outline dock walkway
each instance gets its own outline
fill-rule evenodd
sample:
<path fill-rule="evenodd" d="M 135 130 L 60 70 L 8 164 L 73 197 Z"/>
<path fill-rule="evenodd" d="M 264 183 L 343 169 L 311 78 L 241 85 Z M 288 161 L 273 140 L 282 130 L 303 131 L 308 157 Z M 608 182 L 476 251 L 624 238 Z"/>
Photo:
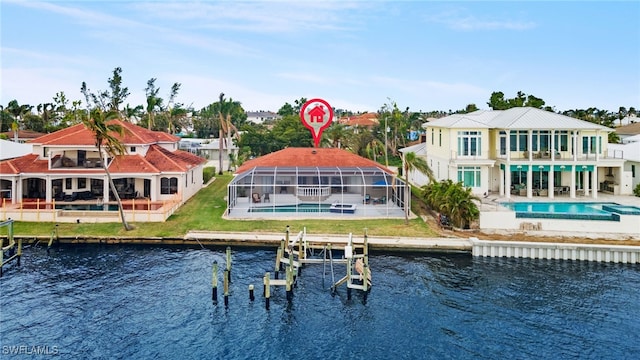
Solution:
<path fill-rule="evenodd" d="M 368 242 L 370 250 L 417 251 L 440 251 L 453 252 L 458 251 L 471 253 L 472 248 L 472 242 L 468 239 L 456 238 L 419 238 L 397 237 L 387 237 L 367 236 Z M 185 240 L 199 241 L 208 244 L 216 244 L 225 245 L 232 244 L 249 246 L 253 245 L 258 246 L 278 246 L 285 235 L 278 233 L 251 233 L 196 231 L 190 231 L 185 235 Z M 305 237 L 308 243 L 326 244 L 331 243 L 333 248 L 342 248 L 348 241 L 348 235 L 341 236 L 335 235 L 320 235 L 307 233 Z M 354 242 L 362 242 L 363 236 L 354 235 Z"/>

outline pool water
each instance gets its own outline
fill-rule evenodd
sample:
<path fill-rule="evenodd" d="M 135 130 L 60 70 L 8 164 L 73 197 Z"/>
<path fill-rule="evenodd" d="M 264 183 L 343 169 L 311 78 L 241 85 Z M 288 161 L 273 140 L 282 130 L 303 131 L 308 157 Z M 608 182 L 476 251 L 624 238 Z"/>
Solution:
<path fill-rule="evenodd" d="M 283 205 L 268 206 L 254 207 L 247 210 L 250 212 L 274 212 L 278 213 L 299 212 L 307 213 L 330 212 L 331 204 L 322 204 L 304 203 L 299 204 Z"/>
<path fill-rule="evenodd" d="M 501 203 L 501 205 L 511 210 L 516 212 L 516 218 L 540 218 L 559 219 L 590 220 L 619 221 L 621 215 L 640 215 L 640 208 L 632 206 L 621 205 L 613 202 L 515 202 L 511 203 Z"/>
<path fill-rule="evenodd" d="M 514 202 L 512 203 L 502 203 L 502 205 L 516 212 L 539 213 L 569 214 L 592 215 L 607 215 L 612 213 L 603 209 L 603 205 L 618 205 L 615 203 L 598 203 L 556 202 Z"/>

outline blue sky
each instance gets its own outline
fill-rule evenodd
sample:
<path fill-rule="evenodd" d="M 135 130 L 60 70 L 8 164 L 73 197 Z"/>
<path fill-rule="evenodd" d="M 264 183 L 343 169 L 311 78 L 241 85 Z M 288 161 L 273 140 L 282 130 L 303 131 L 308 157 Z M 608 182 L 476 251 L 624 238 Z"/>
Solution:
<path fill-rule="evenodd" d="M 176 101 L 199 109 L 216 101 L 220 92 L 242 103 L 245 110 L 278 110 L 283 104 L 304 97 L 326 99 L 333 107 L 357 111 L 375 111 L 391 100 L 414 111 L 461 109 L 471 102 L 484 109 L 492 91 L 500 91 L 513 98 L 518 90 L 540 97 L 558 110 L 594 107 L 617 111 L 619 106 L 640 108 L 640 2 L 529 2 L 327 1 L 321 2 L 247 1 L 243 2 L 221 1 L 182 2 L 158 1 L 81 1 L 23 2 L 4 0 L 0 2 L 1 29 L 1 105 L 13 99 L 33 105 L 50 101 L 57 92 L 64 91 L 70 100 L 84 100 L 79 90 L 84 80 L 92 91 L 107 89 L 114 67 L 121 67 L 124 84 L 132 93 L 125 102 L 134 105 L 145 103 L 144 89 L 149 78 L 157 78 L 161 96 L 167 98 L 172 83 L 183 84 Z"/>

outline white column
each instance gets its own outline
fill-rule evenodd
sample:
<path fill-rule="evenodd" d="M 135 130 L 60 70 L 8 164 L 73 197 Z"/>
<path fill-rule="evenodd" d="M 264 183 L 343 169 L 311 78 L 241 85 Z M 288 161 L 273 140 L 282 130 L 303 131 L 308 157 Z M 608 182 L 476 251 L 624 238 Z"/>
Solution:
<path fill-rule="evenodd" d="M 551 159 L 552 163 L 554 162 L 555 158 L 555 138 L 554 133 L 555 135 L 555 130 L 551 130 L 550 136 L 551 136 L 550 142 L 551 146 L 550 152 L 551 156 Z"/>
<path fill-rule="evenodd" d="M 551 199 L 555 198 L 554 197 L 554 165 L 551 165 L 550 170 L 548 173 L 548 197 Z M 555 150 L 551 150 L 554 152 L 555 152 Z"/>
<path fill-rule="evenodd" d="M 533 155 L 532 148 L 533 150 L 532 141 L 532 130 L 528 130 L 527 135 L 527 143 L 528 157 L 528 161 L 532 161 Z"/>
<path fill-rule="evenodd" d="M 159 193 L 158 188 L 158 176 L 152 176 L 150 180 L 150 201 L 157 201 L 158 193 Z"/>
<path fill-rule="evenodd" d="M 52 201 L 52 182 L 49 176 L 47 176 L 45 180 L 45 184 L 46 192 L 45 200 L 48 204 L 49 203 Z"/>
<path fill-rule="evenodd" d="M 510 150 L 510 130 L 505 130 L 506 134 L 506 157 L 507 163 L 508 165 L 511 159 Z"/>
<path fill-rule="evenodd" d="M 501 197 L 505 195 L 505 171 L 501 169 L 499 169 L 499 194 Z"/>
<path fill-rule="evenodd" d="M 594 166 L 594 170 L 592 172 L 592 183 L 593 187 L 592 192 L 592 197 L 593 199 L 597 199 L 598 189 L 597 182 L 598 178 L 597 173 L 597 166 Z"/>
<path fill-rule="evenodd" d="M 585 169 L 582 174 L 583 176 L 583 183 L 584 195 L 587 196 L 589 195 L 589 179 L 588 174 L 589 172 Z"/>
<path fill-rule="evenodd" d="M 507 166 L 505 168 L 505 179 L 504 177 L 505 183 L 505 195 L 507 199 L 509 199 L 511 194 L 511 173 L 510 168 L 511 167 Z"/>
<path fill-rule="evenodd" d="M 105 203 L 105 204 L 110 201 L 109 193 L 110 187 L 109 180 L 105 173 L 105 175 L 103 177 L 103 203 Z"/>
<path fill-rule="evenodd" d="M 570 191 L 570 198 L 576 198 L 576 170 L 575 166 L 576 165 L 572 166 L 571 174 Z"/>
<path fill-rule="evenodd" d="M 596 137 L 595 154 L 595 158 L 597 163 L 599 160 L 599 151 L 601 147 L 600 144 L 601 144 L 600 131 L 601 130 L 596 130 Z M 598 189 L 597 188 L 594 182 L 594 188 Z"/>
<path fill-rule="evenodd" d="M 573 156 L 573 161 L 577 161 L 578 148 L 577 147 L 577 138 L 578 138 L 576 130 L 573 130 L 572 137 Z"/>
<path fill-rule="evenodd" d="M 19 189 L 18 191 L 17 184 L 20 182 L 15 180 L 17 179 L 15 177 L 11 179 L 12 184 L 11 187 L 11 198 L 12 204 L 16 204 L 17 202 L 18 194 L 17 196 Z"/>
<path fill-rule="evenodd" d="M 532 174 L 533 174 L 531 165 L 528 169 L 527 172 L 527 185 L 526 183 L 527 189 L 527 198 L 532 198 Z"/>
<path fill-rule="evenodd" d="M 15 196 L 15 201 L 14 203 L 22 202 L 23 194 L 23 181 L 21 177 L 20 176 L 17 180 L 16 188 L 17 190 Z"/>

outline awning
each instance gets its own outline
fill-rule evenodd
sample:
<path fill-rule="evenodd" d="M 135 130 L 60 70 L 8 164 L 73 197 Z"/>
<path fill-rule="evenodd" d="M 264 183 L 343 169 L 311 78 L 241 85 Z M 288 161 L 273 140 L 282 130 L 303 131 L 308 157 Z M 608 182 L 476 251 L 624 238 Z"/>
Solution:
<path fill-rule="evenodd" d="M 571 171 L 572 169 L 572 165 L 554 165 L 554 171 Z"/>
<path fill-rule="evenodd" d="M 576 172 L 589 171 L 593 171 L 594 169 L 594 165 L 576 165 Z"/>
<path fill-rule="evenodd" d="M 510 168 L 511 171 L 528 171 L 529 167 L 529 165 L 511 165 Z"/>

